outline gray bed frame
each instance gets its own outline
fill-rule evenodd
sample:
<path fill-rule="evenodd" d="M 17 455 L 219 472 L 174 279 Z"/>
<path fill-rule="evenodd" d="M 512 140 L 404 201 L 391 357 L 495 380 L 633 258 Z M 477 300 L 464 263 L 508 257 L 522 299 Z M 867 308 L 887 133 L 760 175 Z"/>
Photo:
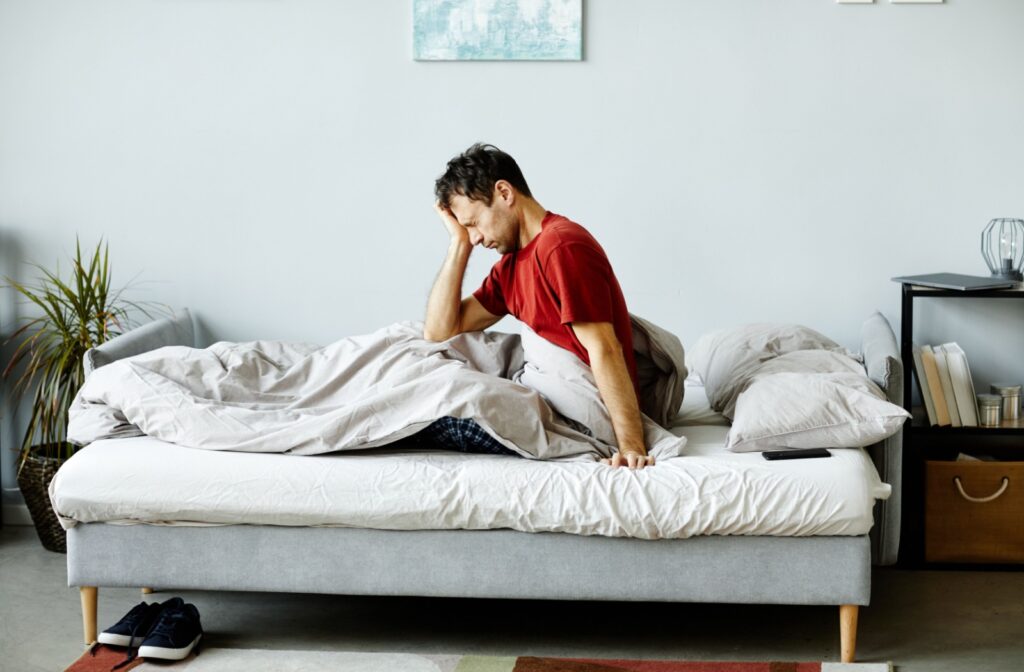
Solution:
<path fill-rule="evenodd" d="M 504 530 L 444 530 L 394 531 L 373 529 L 239 525 L 208 527 L 80 524 L 67 531 L 68 585 L 80 587 L 85 643 L 95 642 L 98 587 L 141 587 L 145 594 L 153 588 L 373 595 L 825 605 L 839 605 L 841 660 L 854 661 L 858 608 L 870 602 L 871 565 L 895 563 L 899 543 L 902 433 L 868 448 L 882 479 L 893 487 L 890 499 L 876 503 L 871 536 L 839 537 L 704 536 L 685 539 L 646 540 Z M 86 373 L 109 362 L 167 345 L 196 345 L 191 315 L 185 309 L 172 318 L 161 319 L 124 334 L 86 353 Z M 902 403 L 903 375 L 896 338 L 886 318 L 876 312 L 862 326 L 862 351 L 868 373 L 894 403 Z M 617 568 L 636 565 L 646 570 L 628 585 L 618 580 Z"/>

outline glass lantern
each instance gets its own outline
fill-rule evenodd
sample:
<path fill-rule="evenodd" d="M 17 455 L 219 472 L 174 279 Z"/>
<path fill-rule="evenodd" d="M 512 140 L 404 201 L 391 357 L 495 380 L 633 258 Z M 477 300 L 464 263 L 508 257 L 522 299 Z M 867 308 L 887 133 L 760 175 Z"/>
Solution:
<path fill-rule="evenodd" d="M 999 218 L 990 221 L 981 234 L 981 251 L 993 277 L 1019 281 L 1024 280 L 1021 270 L 1024 262 L 1024 220 L 1019 219 Z"/>

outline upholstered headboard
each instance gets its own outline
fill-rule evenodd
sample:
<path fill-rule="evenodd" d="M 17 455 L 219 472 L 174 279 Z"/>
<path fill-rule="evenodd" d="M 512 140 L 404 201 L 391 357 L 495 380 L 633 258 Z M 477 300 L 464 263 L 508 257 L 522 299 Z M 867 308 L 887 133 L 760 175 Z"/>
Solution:
<path fill-rule="evenodd" d="M 901 518 L 902 472 L 902 430 L 882 442 L 867 448 L 883 481 L 891 485 L 892 493 L 888 500 L 875 502 L 875 520 L 871 534 L 873 563 L 884 565 L 896 563 L 899 547 Z M 883 389 L 889 401 L 902 406 L 904 378 L 903 368 L 897 339 L 889 323 L 881 313 L 876 312 L 863 323 L 861 332 L 862 352 L 868 376 Z"/>
<path fill-rule="evenodd" d="M 99 367 L 124 358 L 166 346 L 175 345 L 195 346 L 195 333 L 191 315 L 187 309 L 182 309 L 170 317 L 155 320 L 118 336 L 97 347 L 86 350 L 83 363 L 86 376 Z"/>

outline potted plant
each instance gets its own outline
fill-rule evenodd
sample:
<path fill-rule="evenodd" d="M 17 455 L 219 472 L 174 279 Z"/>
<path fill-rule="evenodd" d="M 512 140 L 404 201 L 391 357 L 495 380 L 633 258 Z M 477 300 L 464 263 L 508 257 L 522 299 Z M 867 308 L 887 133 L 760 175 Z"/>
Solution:
<path fill-rule="evenodd" d="M 18 483 L 43 546 L 51 551 L 66 552 L 65 534 L 58 522 L 49 500 L 48 487 L 59 466 L 78 448 L 66 441 L 67 412 L 84 379 L 83 356 L 88 349 L 99 345 L 130 328 L 129 308 L 150 316 L 144 306 L 121 298 L 122 290 L 112 291 L 107 245 L 100 241 L 88 260 L 83 260 L 80 244 L 77 240 L 70 278 L 65 282 L 55 273 L 33 263 L 42 274 L 37 285 L 31 286 L 6 278 L 11 287 L 42 311 L 42 315 L 27 320 L 7 341 L 19 341 L 2 375 L 6 378 L 14 377 L 15 382 L 11 390 L 15 409 L 23 398 L 31 394 L 31 412 L 20 450 L 17 474 Z"/>

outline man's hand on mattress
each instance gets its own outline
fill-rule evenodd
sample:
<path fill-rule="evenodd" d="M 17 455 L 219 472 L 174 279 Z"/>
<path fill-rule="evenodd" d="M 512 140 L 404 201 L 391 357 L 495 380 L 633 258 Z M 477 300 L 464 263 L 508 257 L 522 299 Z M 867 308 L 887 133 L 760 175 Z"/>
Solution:
<path fill-rule="evenodd" d="M 455 216 L 447 206 L 438 201 L 434 206 L 435 210 L 441 219 L 453 242 L 464 243 L 469 244 L 470 242 L 468 230 L 460 224 Z"/>
<path fill-rule="evenodd" d="M 615 453 L 612 458 L 605 458 L 600 461 L 613 467 L 627 466 L 631 469 L 641 469 L 645 466 L 653 466 L 656 459 L 652 456 L 632 451 L 620 452 Z"/>

